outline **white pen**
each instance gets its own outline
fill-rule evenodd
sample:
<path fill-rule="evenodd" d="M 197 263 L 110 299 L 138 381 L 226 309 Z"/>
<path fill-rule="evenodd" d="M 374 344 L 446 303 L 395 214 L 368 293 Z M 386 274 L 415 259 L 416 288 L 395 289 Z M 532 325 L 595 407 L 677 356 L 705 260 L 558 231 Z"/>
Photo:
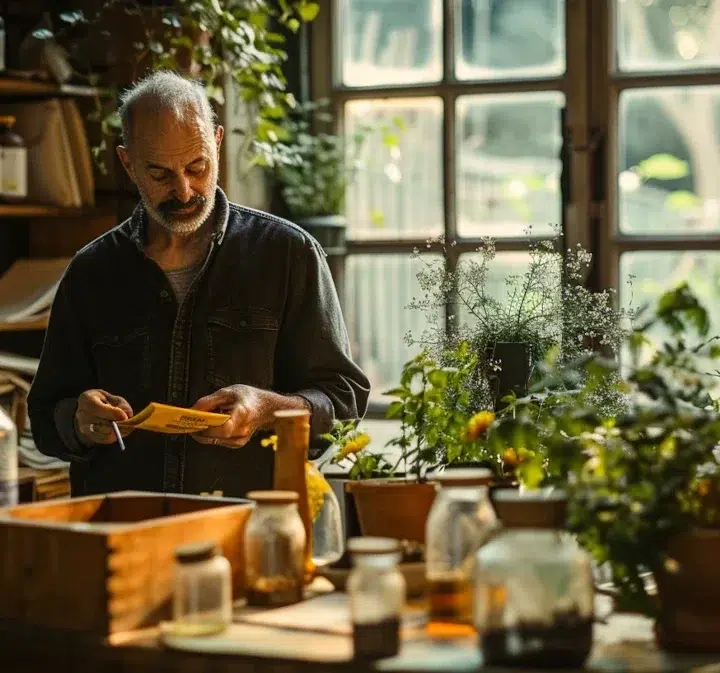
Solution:
<path fill-rule="evenodd" d="M 119 430 L 117 423 L 114 421 L 112 421 L 111 424 L 117 440 L 120 447 L 122 451 L 125 451 L 125 447 L 122 436 Z"/>

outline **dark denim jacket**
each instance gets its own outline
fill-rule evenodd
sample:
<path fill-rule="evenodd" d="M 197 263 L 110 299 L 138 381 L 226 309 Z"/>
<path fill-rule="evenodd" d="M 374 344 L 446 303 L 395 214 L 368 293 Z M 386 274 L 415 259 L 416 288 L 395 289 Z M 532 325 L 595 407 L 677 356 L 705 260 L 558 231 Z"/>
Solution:
<path fill-rule="evenodd" d="M 229 203 L 222 190 L 217 190 L 217 227 L 207 260 L 179 308 L 165 274 L 143 251 L 146 212 L 139 205 L 132 217 L 78 252 L 63 278 L 54 303 L 38 371 L 28 398 L 31 428 L 39 450 L 70 461 L 73 496 L 125 489 L 195 493 L 218 490 L 229 496 L 241 496 L 251 489 L 272 486 L 272 448 L 261 448 L 259 434 L 240 450 L 198 444 L 190 437 L 136 431 L 126 438 L 124 454 L 117 444 L 87 448 L 78 442 L 73 423 L 78 397 L 86 389 L 101 388 L 126 398 L 136 413 L 152 400 L 187 407 L 201 397 L 229 384 L 241 383 L 304 397 L 312 407 L 311 435 L 328 431 L 334 418 L 361 418 L 366 409 L 370 382 L 350 357 L 347 332 L 323 250 L 313 238 L 297 226 L 273 216 Z"/>

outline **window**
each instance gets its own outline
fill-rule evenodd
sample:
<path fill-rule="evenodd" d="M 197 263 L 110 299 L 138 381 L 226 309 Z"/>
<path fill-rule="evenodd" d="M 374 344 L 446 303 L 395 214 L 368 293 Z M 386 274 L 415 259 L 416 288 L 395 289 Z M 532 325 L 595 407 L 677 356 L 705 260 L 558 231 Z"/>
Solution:
<path fill-rule="evenodd" d="M 347 205 L 349 249 L 345 308 L 355 357 L 370 375 L 375 395 L 396 382 L 403 363 L 413 352 L 403 345 L 403 333 L 422 328 L 422 320 L 404 308 L 417 290 L 410 253 L 416 248 L 430 255 L 426 240 L 441 234 L 454 242 L 449 265 L 474 251 L 483 235 L 496 237 L 499 257 L 520 272 L 528 226 L 533 237 L 548 237 L 554 225 L 562 222 L 566 248 L 579 242 L 596 257 L 587 282 L 598 287 L 617 286 L 622 302 L 641 305 L 681 278 L 687 279 L 711 309 L 720 330 L 720 114 L 720 0 L 326 0 L 313 31 L 313 97 L 331 96 L 347 133 L 363 121 L 403 118 L 405 130 L 391 169 L 381 161 L 371 164 L 351 188 Z M 382 148 L 369 146 L 368 157 L 378 160 Z"/>
<path fill-rule="evenodd" d="M 420 291 L 415 275 L 422 263 L 410 258 L 415 248 L 430 256 L 438 252 L 426 240 L 444 235 L 448 241 L 456 241 L 449 264 L 455 264 L 462 254 L 472 254 L 483 236 L 497 237 L 500 256 L 516 268 L 526 265 L 526 255 L 517 249 L 530 226 L 534 237 L 548 236 L 562 219 L 561 179 L 562 110 L 567 100 L 565 0 L 506 0 L 502 2 L 467 0 L 339 0 L 324 3 L 324 22 L 313 26 L 314 69 L 313 96 L 332 95 L 346 134 L 351 134 L 360 124 L 402 119 L 398 151 L 391 162 L 382 162 L 383 146 L 367 144 L 365 168 L 350 187 L 346 207 L 349 245 L 346 266 L 345 314 L 354 356 L 371 379 L 374 401 L 382 401 L 381 392 L 397 384 L 403 363 L 416 352 L 404 343 L 408 330 L 419 337 L 424 317 L 405 308 Z M 330 50 L 335 55 L 330 71 L 322 60 Z M 322 38 L 331 31 L 332 45 Z"/>
<path fill-rule="evenodd" d="M 610 63 L 608 118 L 616 121 L 611 136 L 611 204 L 608 252 L 609 282 L 619 283 L 624 303 L 641 306 L 685 279 L 712 312 L 713 328 L 720 332 L 720 147 L 720 0 L 652 0 L 618 0 L 612 8 L 615 31 L 615 47 Z"/>

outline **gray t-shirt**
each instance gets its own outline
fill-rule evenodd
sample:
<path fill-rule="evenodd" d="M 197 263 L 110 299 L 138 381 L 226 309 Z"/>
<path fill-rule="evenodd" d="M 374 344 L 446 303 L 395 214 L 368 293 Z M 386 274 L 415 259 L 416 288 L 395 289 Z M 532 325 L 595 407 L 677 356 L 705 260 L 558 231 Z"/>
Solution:
<path fill-rule="evenodd" d="M 192 283 L 202 267 L 204 259 L 201 259 L 200 261 L 188 267 L 172 270 L 164 271 L 174 291 L 178 304 L 182 304 Z"/>

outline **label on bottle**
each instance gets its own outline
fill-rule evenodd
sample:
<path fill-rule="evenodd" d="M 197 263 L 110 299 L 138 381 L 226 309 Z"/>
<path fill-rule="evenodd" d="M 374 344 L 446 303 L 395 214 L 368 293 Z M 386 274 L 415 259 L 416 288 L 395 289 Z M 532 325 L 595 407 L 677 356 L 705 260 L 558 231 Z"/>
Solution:
<path fill-rule="evenodd" d="M 23 198 L 27 197 L 27 149 L 22 147 L 2 147 L 0 154 L 2 161 L 2 169 L 0 177 L 0 195 L 8 197 Z"/>

